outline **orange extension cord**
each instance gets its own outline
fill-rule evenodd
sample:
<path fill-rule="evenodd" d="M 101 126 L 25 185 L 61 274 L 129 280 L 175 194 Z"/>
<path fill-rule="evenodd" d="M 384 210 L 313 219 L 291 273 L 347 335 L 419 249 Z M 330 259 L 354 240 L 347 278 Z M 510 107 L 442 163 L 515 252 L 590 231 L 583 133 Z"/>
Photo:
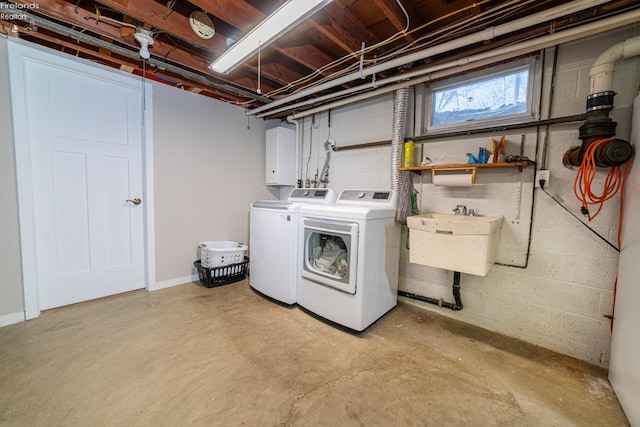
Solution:
<path fill-rule="evenodd" d="M 592 190 L 592 184 L 597 172 L 597 167 L 595 161 L 595 151 L 597 147 L 605 143 L 609 142 L 611 138 L 597 140 L 589 145 L 585 151 L 582 162 L 578 170 L 574 183 L 574 193 L 583 206 L 588 212 L 588 220 L 590 221 L 599 214 L 605 201 L 609 200 L 620 192 L 619 227 L 618 228 L 617 239 L 618 249 L 621 249 L 621 237 L 623 214 L 624 192 L 629 169 L 629 162 L 626 162 L 623 167 L 619 165 L 611 168 L 606 178 L 601 196 L 594 194 Z M 614 285 L 614 300 L 612 309 L 611 332 L 613 327 L 613 315 L 615 312 L 615 298 L 617 287 L 617 276 Z M 589 204 L 593 205 L 598 204 L 597 210 L 592 216 L 588 209 Z"/>
<path fill-rule="evenodd" d="M 582 162 L 578 170 L 574 183 L 574 193 L 584 208 L 588 209 L 589 205 L 599 205 L 594 214 L 588 213 L 588 220 L 591 221 L 599 214 L 605 202 L 613 197 L 620 191 L 620 219 L 622 219 L 622 215 L 624 194 L 624 190 L 629 169 L 629 162 L 625 163 L 624 166 L 620 166 L 611 167 L 605 180 L 601 195 L 595 194 L 592 190 L 593 181 L 596 176 L 597 168 L 595 160 L 595 151 L 599 146 L 611 141 L 611 138 L 597 140 L 590 144 L 585 151 Z M 618 237 L 620 241 L 620 232 L 621 228 L 619 226 Z M 617 245 L 620 246 L 619 240 Z"/>

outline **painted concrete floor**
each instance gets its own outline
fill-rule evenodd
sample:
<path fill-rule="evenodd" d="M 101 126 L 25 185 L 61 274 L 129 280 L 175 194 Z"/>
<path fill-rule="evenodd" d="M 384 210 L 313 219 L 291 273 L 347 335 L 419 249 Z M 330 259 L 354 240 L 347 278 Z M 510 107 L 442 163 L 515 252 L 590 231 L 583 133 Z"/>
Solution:
<path fill-rule="evenodd" d="M 188 284 L 154 292 L 139 291 L 44 312 L 40 318 L 0 329 L 0 426 L 182 426 L 186 425 L 231 426 L 621 426 L 628 424 L 607 380 L 605 371 L 582 362 L 434 314 L 403 302 L 359 338 L 328 325 L 298 309 L 279 306 L 257 295 L 245 281 L 213 289 Z"/>

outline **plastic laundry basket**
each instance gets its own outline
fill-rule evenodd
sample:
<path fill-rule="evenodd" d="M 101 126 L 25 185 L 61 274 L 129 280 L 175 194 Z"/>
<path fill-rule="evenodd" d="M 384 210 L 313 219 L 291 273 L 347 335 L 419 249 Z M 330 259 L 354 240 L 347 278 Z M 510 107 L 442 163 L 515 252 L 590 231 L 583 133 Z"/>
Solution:
<path fill-rule="evenodd" d="M 247 249 L 247 245 L 233 241 L 206 241 L 199 243 L 201 254 L 201 265 L 206 268 L 210 268 L 239 263 L 243 262 L 245 253 Z"/>

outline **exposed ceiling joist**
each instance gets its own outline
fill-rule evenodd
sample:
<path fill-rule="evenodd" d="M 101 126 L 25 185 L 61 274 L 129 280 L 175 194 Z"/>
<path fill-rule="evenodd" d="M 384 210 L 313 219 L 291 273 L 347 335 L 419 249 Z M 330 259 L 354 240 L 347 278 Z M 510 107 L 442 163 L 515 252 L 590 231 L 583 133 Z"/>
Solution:
<path fill-rule="evenodd" d="M 403 4 L 404 12 L 403 11 L 395 0 L 373 0 L 374 4 L 383 12 L 385 16 L 393 25 L 396 31 L 401 32 L 406 30 L 407 19 L 411 23 L 422 22 L 417 12 L 411 3 Z M 413 44 L 415 42 L 415 38 L 409 34 L 404 35 L 408 41 Z M 407 16 L 403 13 L 406 12 Z"/>
<path fill-rule="evenodd" d="M 30 22 L 5 21 L 7 28 L 17 23 L 21 27 L 20 38 L 139 75 L 144 67 L 150 77 L 226 101 L 238 103 L 250 109 L 260 110 L 265 104 L 278 103 L 284 95 L 316 104 L 316 99 L 328 99 L 335 94 L 357 92 L 362 84 L 374 87 L 373 77 L 396 81 L 408 72 L 473 51 L 490 50 L 504 43 L 513 43 L 561 29 L 640 9 L 640 2 L 634 0 L 336 0 L 262 51 L 259 68 L 257 58 L 252 58 L 228 75 L 219 75 L 208 68 L 212 61 L 227 49 L 227 37 L 241 37 L 283 4 L 283 0 L 38 0 L 38 7 L 26 12 L 43 24 L 35 31 L 27 31 Z M 439 51 L 436 56 L 410 55 L 406 53 L 423 51 L 473 33 L 481 34 L 493 28 L 539 12 L 559 7 L 568 10 L 577 3 L 585 6 L 583 12 L 571 14 L 570 19 L 557 19 L 530 30 L 516 30 L 507 37 L 501 36 L 450 51 Z M 215 25 L 215 34 L 209 39 L 200 37 L 190 28 L 189 15 L 203 10 Z M 154 40 L 150 50 L 151 58 L 144 64 L 138 54 L 140 46 L 134 39 L 136 28 L 141 26 L 152 32 Z M 13 3 L 32 5 L 32 0 L 6 0 L 0 6 Z M 409 32 L 390 41 L 389 37 L 405 30 L 408 14 Z M 359 77 L 356 82 L 344 77 L 357 73 L 367 78 L 365 83 Z M 363 55 L 357 54 L 363 42 L 368 51 Z M 399 57 L 413 59 L 401 64 Z M 357 71 L 361 58 L 363 73 Z M 384 41 L 384 46 L 370 49 Z"/>

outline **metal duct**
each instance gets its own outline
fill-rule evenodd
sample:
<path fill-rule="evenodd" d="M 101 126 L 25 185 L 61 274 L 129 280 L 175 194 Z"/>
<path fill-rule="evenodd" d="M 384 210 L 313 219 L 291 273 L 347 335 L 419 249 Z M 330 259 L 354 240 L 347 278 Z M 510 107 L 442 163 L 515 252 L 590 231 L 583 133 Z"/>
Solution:
<path fill-rule="evenodd" d="M 406 120 L 406 116 L 409 96 L 409 87 L 397 89 L 394 93 L 393 126 L 392 133 L 391 160 L 391 188 L 396 191 L 400 191 L 401 183 L 400 174 L 398 169 L 401 165 L 401 158 L 402 144 L 404 140 L 404 133 Z"/>

